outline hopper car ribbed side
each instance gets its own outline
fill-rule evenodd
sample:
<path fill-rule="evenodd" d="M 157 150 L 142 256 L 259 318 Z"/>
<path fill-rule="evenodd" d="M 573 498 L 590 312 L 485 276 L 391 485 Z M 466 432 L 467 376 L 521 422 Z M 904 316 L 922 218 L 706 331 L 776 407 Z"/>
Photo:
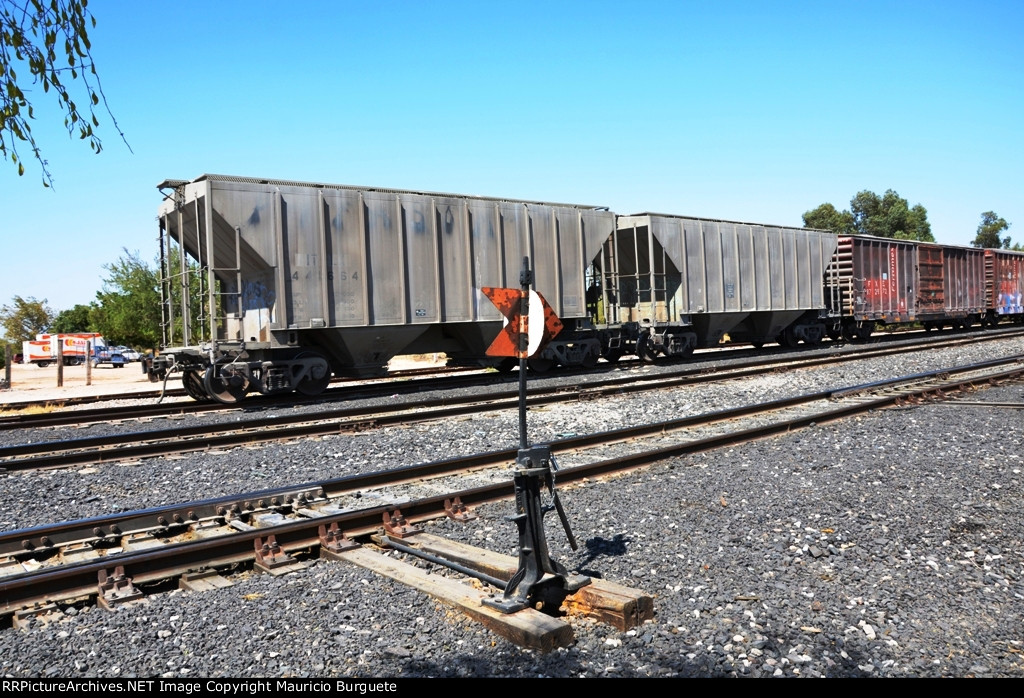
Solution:
<path fill-rule="evenodd" d="M 585 270 L 611 232 L 615 216 L 606 209 L 585 206 L 310 183 L 204 175 L 192 181 L 167 181 L 160 187 L 169 192 L 159 212 L 163 273 L 164 349 L 151 368 L 156 377 L 180 370 L 185 388 L 195 397 L 235 402 L 250 391 L 270 393 L 292 390 L 313 394 L 324 390 L 333 373 L 358 375 L 381 371 L 398 354 L 445 352 L 456 363 L 484 363 L 486 348 L 502 327 L 503 317 L 479 291 L 482 286 L 517 286 L 524 254 L 534 261 L 535 286 L 571 331 L 551 344 L 539 360 L 570 364 L 596 362 L 601 350 L 596 338 L 586 336 Z"/>

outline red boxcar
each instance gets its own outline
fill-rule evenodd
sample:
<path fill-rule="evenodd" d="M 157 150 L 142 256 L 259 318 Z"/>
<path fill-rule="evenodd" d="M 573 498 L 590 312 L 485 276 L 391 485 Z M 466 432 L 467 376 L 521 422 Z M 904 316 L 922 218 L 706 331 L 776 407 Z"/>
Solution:
<path fill-rule="evenodd" d="M 870 236 L 841 236 L 835 257 L 826 274 L 826 284 L 831 309 L 836 318 L 832 331 L 833 337 L 841 333 L 849 338 L 869 336 L 876 323 L 891 324 L 919 322 L 929 329 L 947 326 L 962 327 L 980 322 L 986 316 L 986 259 L 984 250 L 946 246 Z"/>
<path fill-rule="evenodd" d="M 987 309 L 986 320 L 988 324 L 994 324 L 1002 319 L 1009 318 L 1019 322 L 1024 318 L 1024 310 L 1022 306 L 1024 294 L 1024 253 L 987 249 L 984 251 L 985 261 L 985 305 Z"/>

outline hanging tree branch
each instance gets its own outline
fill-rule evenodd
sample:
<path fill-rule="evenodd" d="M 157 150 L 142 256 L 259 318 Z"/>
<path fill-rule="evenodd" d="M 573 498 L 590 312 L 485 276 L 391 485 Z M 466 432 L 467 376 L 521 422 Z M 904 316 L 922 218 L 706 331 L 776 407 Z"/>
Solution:
<path fill-rule="evenodd" d="M 32 132 L 32 122 L 35 118 L 34 105 L 26 93 L 25 80 L 41 87 L 44 94 L 53 92 L 64 115 L 64 124 L 70 137 L 88 141 L 92 152 L 101 153 L 103 143 L 93 130 L 100 125 L 96 110 L 105 111 L 121 138 L 131 150 L 109 107 L 92 58 L 88 29 L 96 27 L 96 21 L 87 8 L 88 0 L 0 0 L 0 157 L 10 157 L 20 176 L 25 172 L 24 161 L 18 149 L 19 145 L 27 146 L 41 166 L 43 185 L 49 187 L 54 183 L 47 164 Z M 73 99 L 76 95 L 84 98 L 85 108 Z M 21 83 L 17 71 L 22 71 Z"/>

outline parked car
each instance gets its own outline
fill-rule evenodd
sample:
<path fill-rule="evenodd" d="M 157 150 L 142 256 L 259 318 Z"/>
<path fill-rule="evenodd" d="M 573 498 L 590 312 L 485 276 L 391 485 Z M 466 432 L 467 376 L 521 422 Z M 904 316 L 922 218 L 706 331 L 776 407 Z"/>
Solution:
<path fill-rule="evenodd" d="M 116 347 L 127 362 L 131 362 L 140 361 L 142 357 L 141 353 L 131 348 L 124 346 Z"/>

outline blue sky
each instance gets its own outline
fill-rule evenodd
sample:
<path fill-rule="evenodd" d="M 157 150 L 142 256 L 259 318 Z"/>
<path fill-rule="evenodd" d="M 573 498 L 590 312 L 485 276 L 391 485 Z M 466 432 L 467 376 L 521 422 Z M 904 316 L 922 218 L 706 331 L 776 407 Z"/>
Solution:
<path fill-rule="evenodd" d="M 56 183 L 53 191 L 41 187 L 39 167 L 27 159 L 25 176 L 0 163 L 0 305 L 17 295 L 46 301 L 55 312 L 94 300 L 112 262 L 130 252 L 151 263 L 156 257 L 158 182 L 210 173 L 603 205 L 619 213 L 650 211 L 799 226 L 804 212 L 828 201 L 843 210 L 857 191 L 894 189 L 911 203 L 924 205 L 937 242 L 968 246 L 984 211 L 993 210 L 1010 222 L 1013 240 L 1024 241 L 1022 186 L 1024 91 L 1024 2 L 463 2 L 163 2 L 90 0 L 98 25 L 90 34 L 103 90 L 132 151 L 121 142 L 107 115 L 101 112 L 102 154 L 67 136 L 55 100 L 36 88 L 34 131 Z"/>

